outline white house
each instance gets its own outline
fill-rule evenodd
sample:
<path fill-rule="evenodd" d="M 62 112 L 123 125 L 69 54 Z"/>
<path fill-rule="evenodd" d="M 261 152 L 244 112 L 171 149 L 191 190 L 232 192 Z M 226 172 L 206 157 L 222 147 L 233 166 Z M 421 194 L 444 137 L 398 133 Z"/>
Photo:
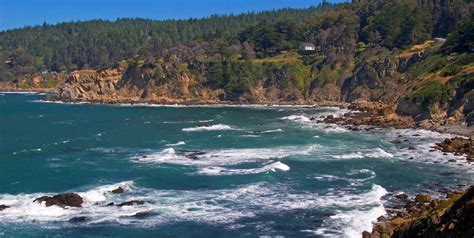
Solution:
<path fill-rule="evenodd" d="M 315 45 L 312 43 L 302 43 L 300 46 L 300 50 L 303 51 L 315 51 L 316 49 Z"/>

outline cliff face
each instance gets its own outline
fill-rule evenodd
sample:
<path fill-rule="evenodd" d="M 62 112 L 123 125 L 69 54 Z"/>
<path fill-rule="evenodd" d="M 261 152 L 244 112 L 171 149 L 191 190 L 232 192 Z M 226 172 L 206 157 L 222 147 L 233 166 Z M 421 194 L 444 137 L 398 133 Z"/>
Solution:
<path fill-rule="evenodd" d="M 107 103 L 155 103 L 168 104 L 172 103 L 193 104 L 236 103 L 287 104 L 311 104 L 324 101 L 337 102 L 354 102 L 362 100 L 387 103 L 396 106 L 396 113 L 412 117 L 419 126 L 429 129 L 447 125 L 466 123 L 471 126 L 474 122 L 474 53 L 455 54 L 447 56 L 437 53 L 438 48 L 431 41 L 404 51 L 392 51 L 382 48 L 372 48 L 356 53 L 351 58 L 344 54 L 331 56 L 325 59 L 308 56 L 300 56 L 294 52 L 270 58 L 242 61 L 233 61 L 190 59 L 180 54 L 146 60 L 133 60 L 119 63 L 119 66 L 105 70 L 82 70 L 71 72 L 66 77 L 64 73 L 39 75 L 17 79 L 10 87 L 23 87 L 38 88 L 45 85 L 57 85 L 62 79 L 67 78 L 57 88 L 58 94 L 55 100 L 74 101 L 87 101 Z"/>
<path fill-rule="evenodd" d="M 134 64 L 124 68 L 97 71 L 91 70 L 73 71 L 58 89 L 58 94 L 56 99 L 68 101 L 87 101 L 109 103 L 123 103 L 127 102 L 134 103 L 142 102 L 151 103 L 161 103 L 165 104 L 176 103 L 192 104 L 235 103 L 307 103 L 306 97 L 304 92 L 294 86 L 292 82 L 282 82 L 281 78 L 285 78 L 285 71 L 272 72 L 265 75 L 265 79 L 253 83 L 251 87 L 237 96 L 221 87 L 211 85 L 205 75 L 206 71 L 193 73 L 179 65 L 156 62 L 148 64 Z"/>

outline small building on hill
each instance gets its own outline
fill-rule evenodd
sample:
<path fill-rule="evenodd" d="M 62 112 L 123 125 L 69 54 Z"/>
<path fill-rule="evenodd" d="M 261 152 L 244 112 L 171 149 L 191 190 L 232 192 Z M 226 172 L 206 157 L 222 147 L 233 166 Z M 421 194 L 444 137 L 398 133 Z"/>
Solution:
<path fill-rule="evenodd" d="M 300 51 L 315 51 L 316 49 L 315 45 L 312 43 L 301 43 L 300 47 Z"/>

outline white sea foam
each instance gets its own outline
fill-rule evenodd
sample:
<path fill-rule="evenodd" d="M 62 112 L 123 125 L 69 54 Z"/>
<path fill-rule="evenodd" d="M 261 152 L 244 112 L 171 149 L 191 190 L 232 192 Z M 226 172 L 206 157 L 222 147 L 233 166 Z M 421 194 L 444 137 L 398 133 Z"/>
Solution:
<path fill-rule="evenodd" d="M 359 170 L 352 170 L 348 172 L 345 176 L 341 176 L 324 174 L 315 176 L 315 179 L 319 181 L 327 182 L 340 181 L 347 181 L 352 186 L 359 186 L 368 182 L 372 179 L 376 177 L 376 176 L 375 172 L 367 169 L 363 169 Z"/>
<path fill-rule="evenodd" d="M 241 135 L 240 137 L 255 138 L 261 137 L 261 135 L 258 135 L 248 134 L 246 135 Z"/>
<path fill-rule="evenodd" d="M 222 124 L 215 124 L 217 125 L 204 126 L 200 126 L 189 128 L 184 128 L 181 130 L 187 132 L 206 131 L 213 131 L 232 130 L 236 130 L 236 129 L 228 125 Z"/>
<path fill-rule="evenodd" d="M 285 120 L 287 120 L 299 122 L 309 122 L 311 121 L 310 118 L 304 115 L 289 115 L 291 116 L 287 116 L 280 119 Z"/>
<path fill-rule="evenodd" d="M 285 132 L 281 129 L 279 127 L 278 129 L 268 130 L 267 130 L 260 132 L 264 134 L 269 133 L 283 132 Z"/>
<path fill-rule="evenodd" d="M 174 164 L 190 166 L 216 166 L 235 165 L 243 163 L 255 162 L 273 159 L 279 159 L 291 156 L 301 156 L 310 154 L 318 145 L 307 145 L 309 146 L 289 147 L 263 148 L 228 149 L 194 152 L 179 152 L 172 148 L 168 148 L 163 150 L 146 155 L 132 157 L 133 160 L 137 162 L 164 164 Z"/>
<path fill-rule="evenodd" d="M 63 208 L 55 206 L 48 207 L 32 201 L 36 198 L 46 195 L 54 195 L 41 193 L 12 195 L 6 194 L 0 194 L 0 203 L 11 206 L 0 213 L 0 222 L 34 222 L 67 221 L 73 217 L 82 216 L 92 219 L 82 224 L 95 224 L 104 222 L 136 226 L 154 226 L 165 223 L 187 221 L 215 224 L 231 224 L 245 217 L 253 217 L 260 214 L 276 213 L 298 209 L 329 209 L 342 211 L 324 221 L 328 227 L 338 226 L 344 235 L 351 235 L 369 228 L 376 215 L 382 214 L 383 208 L 379 198 L 385 194 L 385 189 L 375 184 L 369 192 L 358 194 L 352 194 L 345 192 L 339 192 L 329 195 L 322 195 L 294 190 L 290 187 L 279 184 L 263 183 L 264 182 L 244 185 L 234 188 L 215 190 L 161 190 L 139 187 L 131 181 L 98 187 L 77 193 L 85 199 L 82 208 Z M 111 202 L 116 204 L 132 200 L 141 200 L 147 203 L 136 206 L 107 206 Z M 153 214 L 137 223 L 133 215 L 143 211 L 147 211 Z M 109 191 L 121 186 L 126 191 L 121 194 L 114 194 Z"/>
<path fill-rule="evenodd" d="M 264 166 L 259 168 L 245 169 L 230 169 L 222 167 L 205 167 L 201 169 L 196 173 L 198 174 L 215 176 L 220 175 L 233 175 L 252 174 L 256 174 L 268 172 L 287 171 L 291 170 L 289 166 L 279 161 L 275 162 L 273 162 Z"/>
<path fill-rule="evenodd" d="M 347 210 L 343 205 L 335 215 L 330 216 L 330 218 L 325 220 L 322 227 L 314 231 L 315 234 L 327 237 L 361 237 L 362 232 L 366 230 L 371 232 L 372 228 L 372 223 L 376 221 L 378 217 L 386 214 L 381 198 L 388 192 L 383 187 L 374 184 L 371 191 L 361 196 L 347 196 L 342 199 L 350 203 L 350 199 L 355 198 L 353 202 L 357 202 L 360 206 L 355 209 Z"/>
<path fill-rule="evenodd" d="M 3 91 L 0 93 L 5 94 L 40 94 L 39 92 L 29 91 Z"/>
<path fill-rule="evenodd" d="M 358 152 L 354 152 L 346 154 L 338 155 L 333 155 L 330 157 L 337 159 L 351 159 L 370 158 L 393 158 L 394 156 L 393 154 L 389 153 L 384 150 L 380 148 L 376 148 L 374 149 L 366 149 Z"/>
<path fill-rule="evenodd" d="M 184 145 L 187 144 L 183 141 L 179 141 L 179 142 L 172 144 L 166 144 L 165 146 L 171 147 L 176 146 Z"/>

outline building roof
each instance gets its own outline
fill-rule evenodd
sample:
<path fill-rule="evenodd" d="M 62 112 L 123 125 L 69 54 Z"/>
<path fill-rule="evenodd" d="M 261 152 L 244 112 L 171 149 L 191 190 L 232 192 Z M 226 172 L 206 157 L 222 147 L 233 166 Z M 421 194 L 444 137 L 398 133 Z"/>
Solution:
<path fill-rule="evenodd" d="M 315 45 L 313 43 L 305 42 L 300 44 L 302 45 L 300 46 L 307 47 L 315 47 Z"/>

